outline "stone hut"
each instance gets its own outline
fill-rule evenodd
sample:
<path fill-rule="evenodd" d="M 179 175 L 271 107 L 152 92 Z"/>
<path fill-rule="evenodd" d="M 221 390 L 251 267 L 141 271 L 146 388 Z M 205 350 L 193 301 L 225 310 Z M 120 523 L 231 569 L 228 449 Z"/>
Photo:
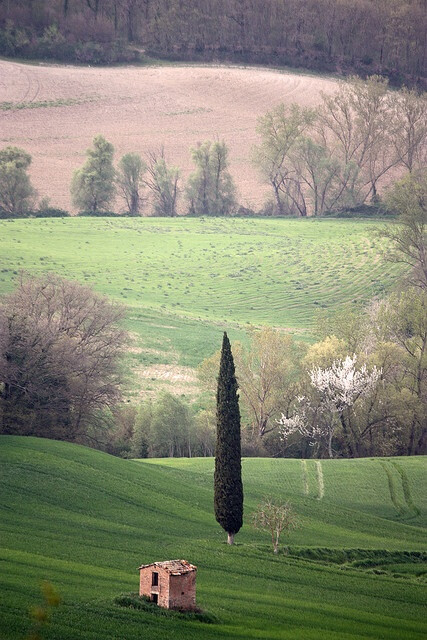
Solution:
<path fill-rule="evenodd" d="M 139 596 L 144 595 L 150 597 L 151 601 L 164 608 L 172 609 L 189 610 L 195 609 L 196 605 L 196 579 L 197 567 L 184 560 L 171 560 L 143 565 L 139 567 L 140 575 L 140 583 Z"/>

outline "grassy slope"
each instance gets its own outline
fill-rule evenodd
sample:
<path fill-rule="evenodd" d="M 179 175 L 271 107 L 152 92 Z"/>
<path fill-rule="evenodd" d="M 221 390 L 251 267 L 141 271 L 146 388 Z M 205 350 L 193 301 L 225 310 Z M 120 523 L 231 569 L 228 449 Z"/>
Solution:
<path fill-rule="evenodd" d="M 0 437 L 0 638 L 22 639 L 28 630 L 27 607 L 39 600 L 38 582 L 47 578 L 59 589 L 65 602 L 55 612 L 46 637 L 60 640 L 151 638 L 203 639 L 224 638 L 354 639 L 358 638 L 421 639 L 427 628 L 423 620 L 426 586 L 416 578 L 396 578 L 311 562 L 297 558 L 271 555 L 266 536 L 245 524 L 233 549 L 224 544 L 224 535 L 212 516 L 212 459 L 145 461 L 125 461 L 82 447 L 52 441 L 6 436 Z M 321 461 L 325 496 L 319 500 L 314 460 L 306 463 L 308 495 L 304 495 L 303 466 L 299 460 L 243 460 L 246 519 L 260 497 L 268 492 L 293 501 L 304 526 L 292 534 L 291 545 L 401 550 L 418 550 L 424 548 L 427 505 L 423 486 L 425 458 L 394 459 L 406 475 L 412 502 L 421 513 L 417 514 L 408 507 L 400 514 L 391 499 L 387 474 L 379 460 Z M 141 562 L 184 556 L 198 565 L 198 602 L 221 620 L 221 624 L 209 625 L 122 609 L 111 602 L 119 592 L 136 590 L 138 582 L 137 567 Z M 406 505 L 398 471 L 389 461 L 392 468 L 396 496 Z"/>
<path fill-rule="evenodd" d="M 219 346 L 222 327 L 231 327 L 231 338 L 241 338 L 243 328 L 249 324 L 266 324 L 289 328 L 302 334 L 310 334 L 317 311 L 364 303 L 390 287 L 399 271 L 396 265 L 386 264 L 380 259 L 381 247 L 374 235 L 376 223 L 356 220 L 194 219 L 167 220 L 163 219 L 84 219 L 0 221 L 0 293 L 11 289 L 14 276 L 23 269 L 35 274 L 49 269 L 63 276 L 80 280 L 128 305 L 128 327 L 140 336 L 141 344 L 151 350 L 133 356 L 141 363 L 176 363 L 194 366 Z"/>

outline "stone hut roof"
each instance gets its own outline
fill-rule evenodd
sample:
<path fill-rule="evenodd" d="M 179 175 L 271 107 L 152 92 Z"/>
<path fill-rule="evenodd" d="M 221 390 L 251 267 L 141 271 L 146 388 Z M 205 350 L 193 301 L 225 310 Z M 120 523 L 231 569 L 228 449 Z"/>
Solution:
<path fill-rule="evenodd" d="M 196 566 L 191 564 L 185 560 L 171 560 L 169 561 L 156 562 L 140 566 L 138 570 L 144 569 L 150 567 L 157 567 L 166 570 L 169 574 L 174 575 L 179 575 L 198 570 Z"/>

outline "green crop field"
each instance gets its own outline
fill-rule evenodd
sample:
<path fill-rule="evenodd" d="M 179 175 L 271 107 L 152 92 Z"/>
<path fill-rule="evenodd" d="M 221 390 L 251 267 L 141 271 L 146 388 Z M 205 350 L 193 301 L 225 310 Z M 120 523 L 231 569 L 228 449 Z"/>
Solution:
<path fill-rule="evenodd" d="M 0 639 L 9 640 L 27 639 L 31 630 L 28 608 L 41 603 L 40 581 L 49 580 L 63 597 L 42 634 L 48 640 L 130 640 L 135 638 L 194 639 L 320 639 L 349 640 L 358 638 L 420 640 L 427 632 L 425 616 L 426 580 L 425 527 L 427 523 L 426 460 L 420 457 L 391 459 L 327 460 L 244 459 L 245 523 L 232 548 L 225 544 L 225 535 L 213 517 L 213 459 L 127 461 L 77 445 L 32 438 L 0 436 Z M 215 622 L 209 624 L 179 615 L 170 616 L 124 608 L 113 602 L 116 596 L 138 590 L 138 567 L 141 563 L 184 557 L 198 566 L 197 601 Z M 273 555 L 267 534 L 254 530 L 250 523 L 250 513 L 265 494 L 291 500 L 302 524 L 288 539 L 290 553 Z"/>
<path fill-rule="evenodd" d="M 121 302 L 127 307 L 127 326 L 132 331 L 138 346 L 133 356 L 139 364 L 169 363 L 193 367 L 219 347 L 223 328 L 229 329 L 232 338 L 241 338 L 248 325 L 269 325 L 288 329 L 305 339 L 312 338 L 314 324 L 319 311 L 340 309 L 345 306 L 356 307 L 389 290 L 400 271 L 400 267 L 382 260 L 382 243 L 375 235 L 375 226 L 387 223 L 361 220 L 295 219 L 111 219 L 72 218 L 51 220 L 6 220 L 0 222 L 0 293 L 9 291 L 21 269 L 36 274 L 51 270 L 65 277 L 76 279 Z"/>

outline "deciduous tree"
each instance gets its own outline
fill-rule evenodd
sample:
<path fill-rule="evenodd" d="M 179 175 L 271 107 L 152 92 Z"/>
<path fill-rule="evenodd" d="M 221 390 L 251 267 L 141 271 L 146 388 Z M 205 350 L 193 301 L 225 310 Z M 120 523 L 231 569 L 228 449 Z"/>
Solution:
<path fill-rule="evenodd" d="M 119 360 L 126 333 L 118 326 L 124 314 L 121 308 L 82 285 L 49 274 L 40 278 L 22 278 L 17 289 L 3 300 L 0 309 L 0 412 L 2 419 L 2 433 L 43 436 L 73 441 L 92 438 L 104 408 L 113 406 L 120 397 L 120 376 Z"/>
<path fill-rule="evenodd" d="M 387 80 L 374 74 L 365 81 L 357 77 L 351 77 L 339 83 L 338 91 L 330 95 L 322 93 L 322 103 L 319 109 L 319 130 L 325 143 L 333 149 L 335 156 L 341 162 L 343 169 L 342 173 L 346 190 L 352 192 L 355 203 L 363 202 L 369 198 L 376 200 L 378 191 L 378 183 L 382 176 L 398 163 L 399 159 L 393 151 L 392 138 L 393 122 Z"/>
<path fill-rule="evenodd" d="M 87 159 L 85 164 L 74 172 L 71 187 L 71 193 L 73 205 L 81 211 L 88 211 L 92 213 L 96 213 L 108 210 L 114 200 L 115 194 L 115 173 L 113 165 L 114 146 L 101 135 L 97 135 L 93 141 L 93 148 L 87 150 Z"/>
<path fill-rule="evenodd" d="M 348 356 L 343 360 L 334 361 L 332 366 L 326 368 L 316 367 L 309 371 L 309 376 L 312 387 L 318 392 L 320 402 L 315 404 L 307 397 L 301 396 L 298 400 L 299 408 L 291 418 L 283 415 L 279 422 L 281 426 L 282 436 L 285 437 L 298 430 L 302 435 L 311 437 L 314 441 L 326 437 L 329 457 L 333 458 L 332 441 L 337 425 L 342 428 L 347 447 L 351 456 L 357 455 L 352 429 L 346 420 L 344 413 L 346 409 L 353 406 L 358 399 L 370 393 L 379 381 L 382 372 L 374 365 L 369 372 L 365 363 L 357 370 L 356 365 L 357 356 Z"/>
<path fill-rule="evenodd" d="M 180 173 L 178 167 L 167 165 L 164 149 L 162 146 L 159 151 L 150 151 L 148 155 L 148 161 L 147 168 L 148 178 L 144 181 L 150 191 L 153 210 L 153 216 L 174 217 L 177 215 L 177 205 L 180 192 L 179 187 Z"/>
<path fill-rule="evenodd" d="M 32 186 L 27 172 L 31 162 L 31 156 L 22 149 L 10 146 L 0 150 L 0 208 L 12 215 L 19 215 L 28 211 L 34 203 L 34 199 L 36 192 Z"/>
<path fill-rule="evenodd" d="M 427 292 L 427 170 L 416 174 L 410 174 L 401 181 L 396 183 L 387 195 L 386 202 L 388 209 L 398 214 L 395 224 L 384 227 L 380 230 L 380 235 L 389 238 L 392 242 L 392 246 L 388 256 L 392 261 L 404 263 L 411 268 L 409 278 L 412 284 Z"/>
<path fill-rule="evenodd" d="M 269 497 L 259 504 L 252 516 L 252 522 L 255 528 L 264 530 L 270 532 L 274 554 L 278 553 L 280 537 L 283 532 L 289 533 L 292 530 L 296 529 L 299 525 L 295 512 L 289 502 L 282 503 L 274 500 L 273 498 Z"/>
<path fill-rule="evenodd" d="M 218 142 L 204 141 L 191 150 L 193 160 L 197 169 L 189 176 L 187 188 L 187 197 L 189 201 L 189 212 L 193 215 L 219 216 L 231 214 L 236 206 L 236 189 L 232 177 L 228 170 L 228 149 L 225 142 Z"/>
<path fill-rule="evenodd" d="M 188 404 L 178 397 L 166 392 L 160 394 L 156 402 L 153 404 L 149 443 L 150 449 L 150 455 L 157 457 L 173 457 L 192 456 L 192 417 L 189 410 Z"/>
<path fill-rule="evenodd" d="M 390 388 L 400 399 L 398 410 L 406 405 L 406 412 L 397 413 L 394 423 L 406 441 L 399 452 L 409 455 L 425 454 L 427 445 L 427 290 L 419 287 L 407 287 L 405 291 L 395 292 L 379 305 L 375 319 L 379 340 L 393 344 L 397 348 L 392 355 L 392 374 L 390 381 Z"/>
<path fill-rule="evenodd" d="M 242 394 L 242 399 L 251 423 L 252 438 L 262 438 L 276 427 L 275 417 L 290 404 L 295 392 L 299 371 L 298 359 L 301 355 L 301 348 L 293 341 L 292 337 L 277 330 L 265 327 L 258 331 L 252 331 L 251 340 L 247 348 L 238 343 L 235 349 L 235 358 L 238 369 L 238 381 Z"/>
<path fill-rule="evenodd" d="M 132 216 L 137 216 L 141 214 L 142 196 L 141 192 L 144 184 L 144 176 L 146 169 L 146 165 L 138 154 L 134 153 L 127 153 L 120 160 L 116 177 L 116 181 L 120 195 L 126 204 L 128 213 Z"/>
<path fill-rule="evenodd" d="M 393 142 L 396 155 L 400 162 L 410 173 L 416 170 L 420 170 L 427 165 L 427 92 L 421 93 L 414 89 L 410 90 L 405 87 L 399 91 L 391 94 L 391 102 L 393 110 L 393 118 L 394 122 L 393 135 Z"/>
<path fill-rule="evenodd" d="M 255 445 L 267 434 L 277 427 L 276 419 L 282 410 L 287 412 L 296 392 L 300 370 L 300 362 L 305 349 L 303 345 L 294 341 L 292 337 L 272 328 L 264 327 L 258 330 L 251 330 L 249 334 L 249 343 L 244 345 L 238 342 L 233 344 L 234 358 L 237 368 L 237 379 L 241 394 L 240 401 L 243 417 L 249 422 L 250 438 Z M 203 387 L 213 394 L 216 384 L 216 375 L 220 360 L 220 352 L 216 352 L 214 355 L 204 360 L 198 369 L 199 379 Z"/>
<path fill-rule="evenodd" d="M 293 104 L 289 107 L 281 104 L 259 118 L 257 130 L 261 138 L 261 143 L 254 148 L 254 160 L 260 169 L 264 179 L 273 189 L 277 213 L 281 215 L 288 214 L 307 215 L 307 210 L 291 157 L 291 154 L 307 129 L 312 125 L 315 119 L 315 111 Z"/>

